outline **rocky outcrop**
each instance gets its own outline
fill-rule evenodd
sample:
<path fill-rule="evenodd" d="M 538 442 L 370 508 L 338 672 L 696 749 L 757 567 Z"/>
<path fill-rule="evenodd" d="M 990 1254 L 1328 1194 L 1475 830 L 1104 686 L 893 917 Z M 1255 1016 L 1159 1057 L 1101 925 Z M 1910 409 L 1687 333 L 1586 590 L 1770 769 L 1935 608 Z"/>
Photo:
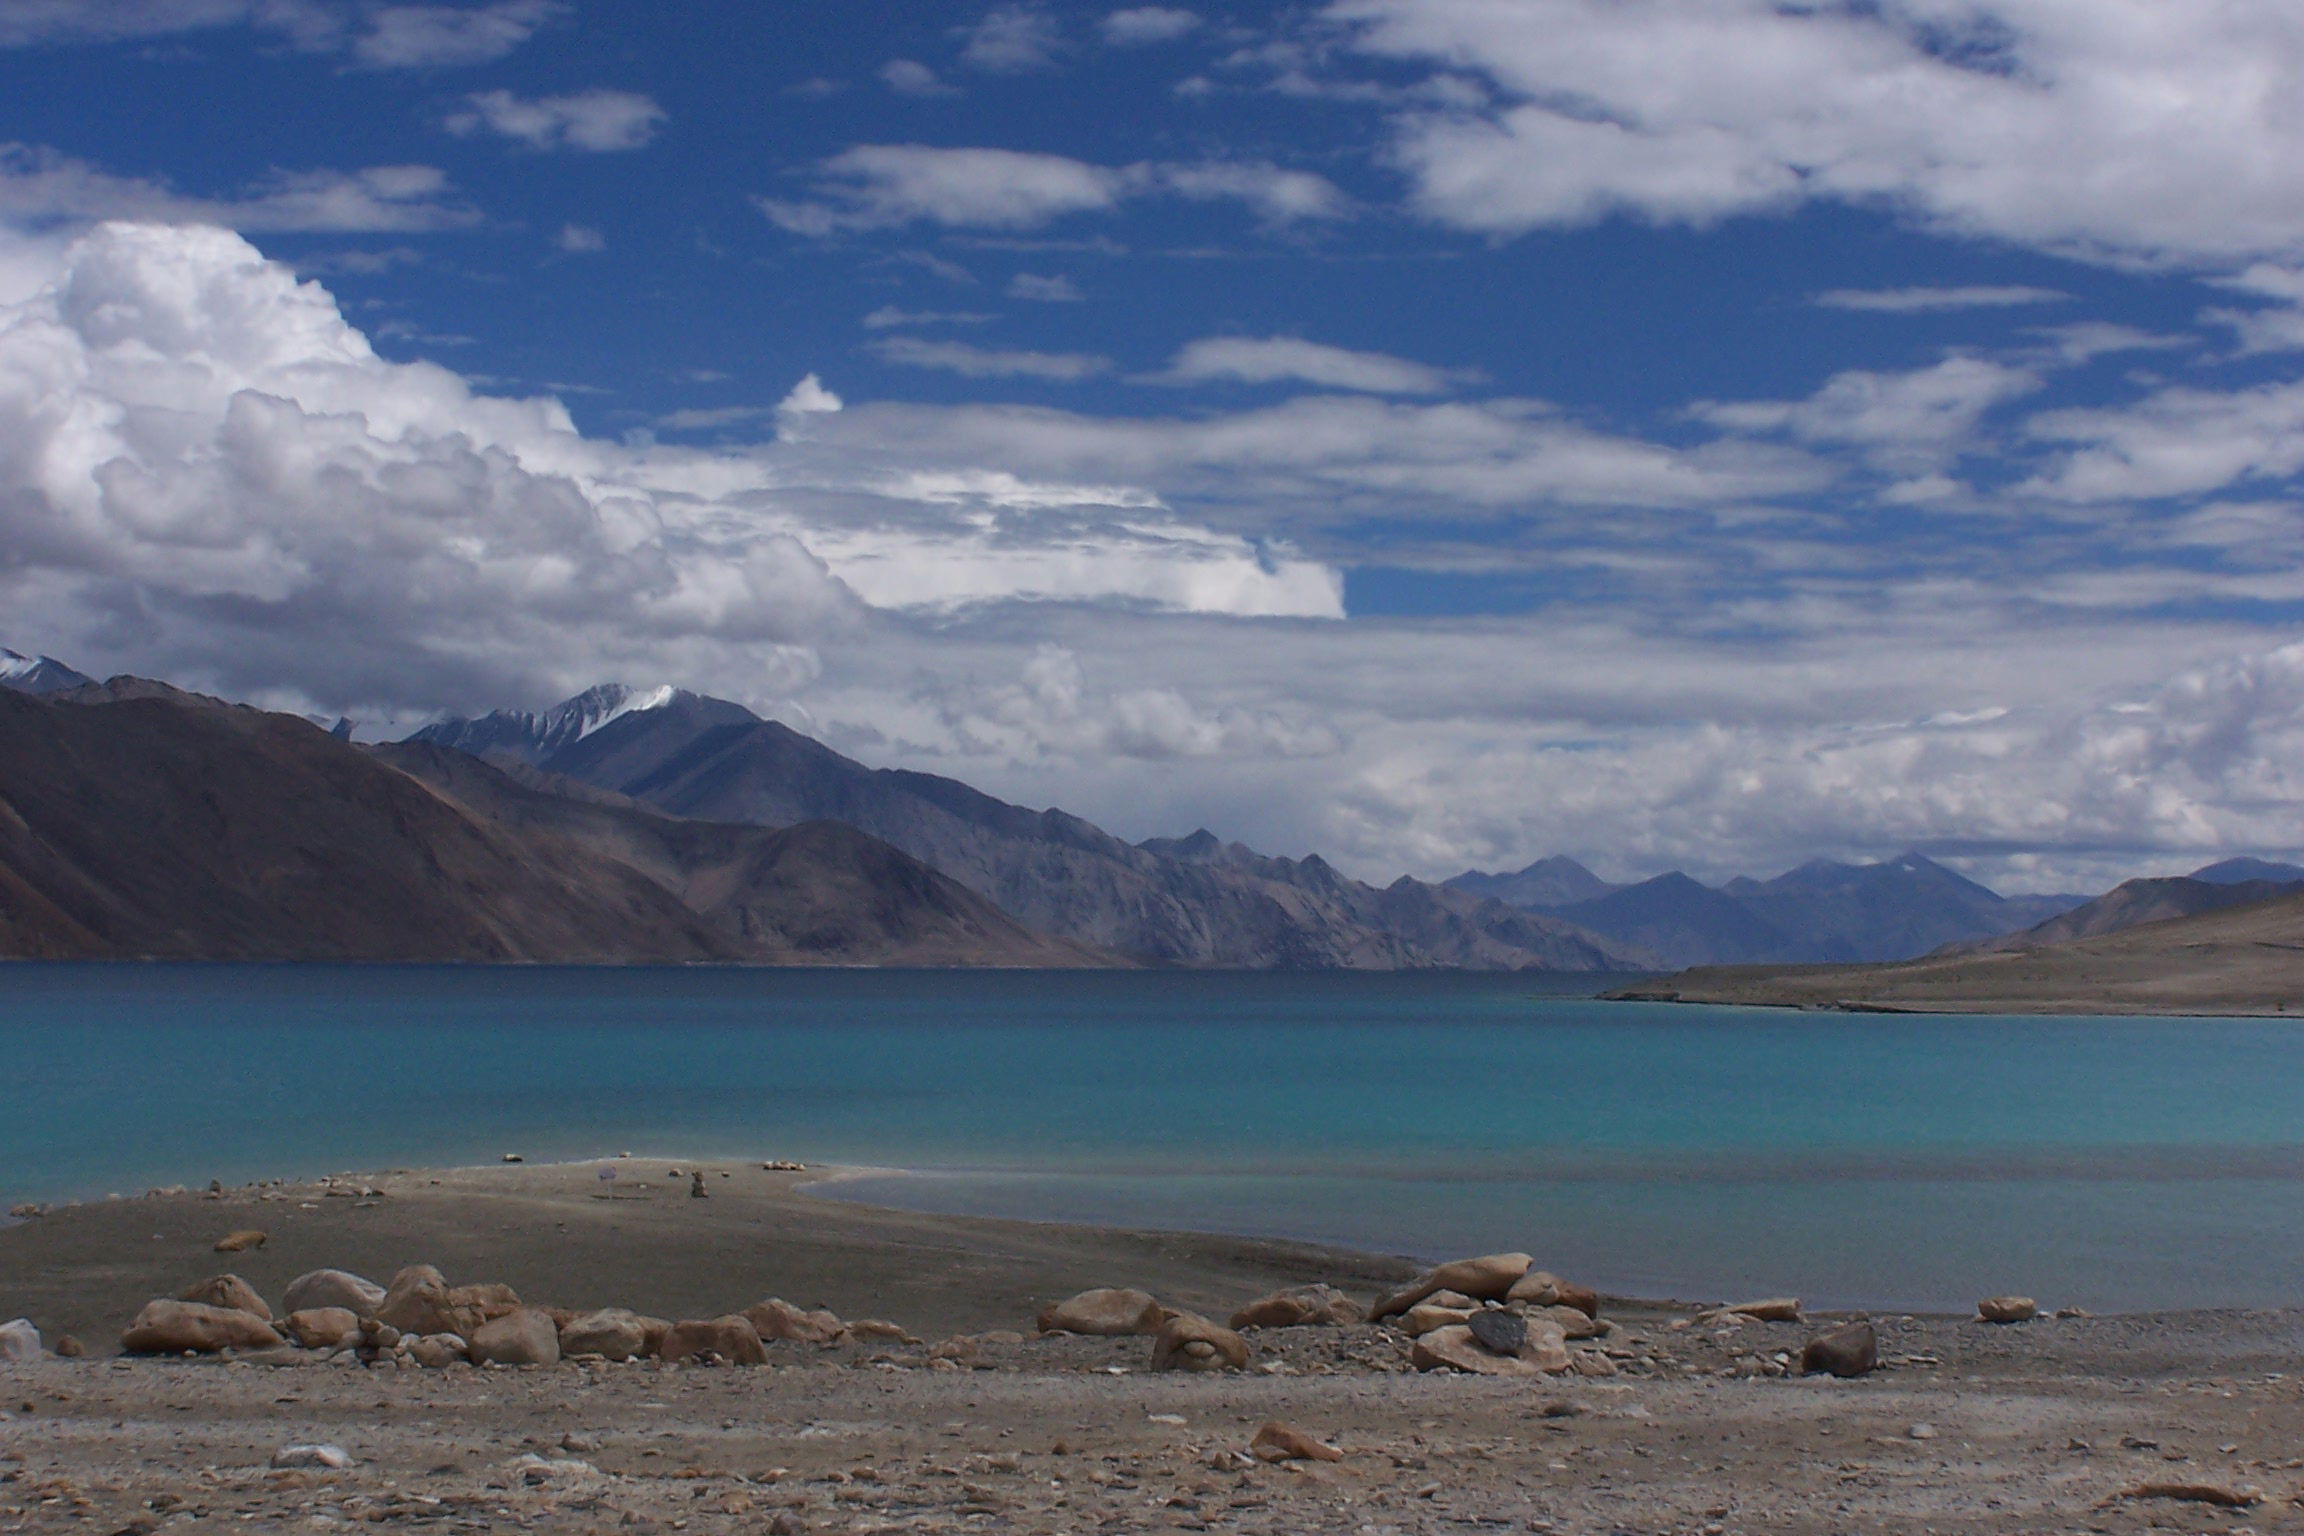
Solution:
<path fill-rule="evenodd" d="M 1563 1334 L 1555 1323 L 1523 1320 L 1516 1347 L 1501 1350 L 1483 1342 L 1468 1324 L 1442 1328 L 1416 1338 L 1411 1351 L 1411 1364 L 1422 1372 L 1445 1369 L 1473 1374 L 1507 1376 L 1538 1376 L 1569 1371 L 1573 1365 Z"/>
<path fill-rule="evenodd" d="M 1452 1261 L 1426 1271 L 1407 1285 L 1379 1299 L 1369 1312 L 1370 1321 L 1379 1321 L 1405 1311 L 1438 1292 L 1454 1291 L 1473 1301 L 1504 1300 L 1532 1268 L 1533 1258 L 1526 1253 L 1506 1253 Z"/>

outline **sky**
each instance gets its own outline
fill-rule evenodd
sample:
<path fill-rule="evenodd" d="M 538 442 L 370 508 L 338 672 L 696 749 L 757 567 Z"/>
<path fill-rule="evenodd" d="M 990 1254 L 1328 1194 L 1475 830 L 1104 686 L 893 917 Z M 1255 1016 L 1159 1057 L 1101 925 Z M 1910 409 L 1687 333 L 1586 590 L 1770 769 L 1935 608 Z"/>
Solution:
<path fill-rule="evenodd" d="M 0 8 L 0 644 L 399 733 L 440 713 L 543 706 L 599 681 L 671 682 L 747 703 L 871 764 L 937 771 L 1140 838 L 1199 828 L 1385 881 L 1571 854 L 1616 880 L 1681 868 L 1708 879 L 1922 849 L 2004 890 L 2089 890 L 2234 854 L 2304 855 L 2304 8 L 2279 0 L 1817 0 L 1340 0 L 1298 5 L 649 5 L 617 0 L 10 0 Z"/>

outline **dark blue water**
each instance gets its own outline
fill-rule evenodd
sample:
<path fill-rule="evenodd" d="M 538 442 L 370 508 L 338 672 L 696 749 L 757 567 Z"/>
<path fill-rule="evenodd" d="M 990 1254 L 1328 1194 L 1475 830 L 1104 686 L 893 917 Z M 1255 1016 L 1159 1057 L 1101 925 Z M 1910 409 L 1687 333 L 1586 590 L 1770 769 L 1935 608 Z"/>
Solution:
<path fill-rule="evenodd" d="M 2304 1300 L 2304 1031 L 2282 1021 L 1928 1018 L 1594 1003 L 1530 978 L 1471 976 L 52 966 L 0 966 L 0 1206 L 221 1179 L 617 1152 L 870 1164 L 912 1172 L 840 1187 L 840 1195 L 932 1209 L 1288 1235 L 1428 1256 L 1512 1247 L 1614 1289 L 1695 1297 L 1787 1290 L 1827 1303 L 1949 1307 L 2007 1289 L 2098 1309 Z"/>

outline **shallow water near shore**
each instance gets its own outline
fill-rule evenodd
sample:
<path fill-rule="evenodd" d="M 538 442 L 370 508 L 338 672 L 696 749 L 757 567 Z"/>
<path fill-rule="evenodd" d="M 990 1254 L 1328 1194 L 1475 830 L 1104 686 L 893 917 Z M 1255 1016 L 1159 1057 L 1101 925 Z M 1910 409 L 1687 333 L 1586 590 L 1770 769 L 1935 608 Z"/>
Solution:
<path fill-rule="evenodd" d="M 13 965 L 0 970 L 0 1205 L 344 1170 L 639 1153 L 865 1164 L 911 1171 L 826 1186 L 824 1195 L 938 1211 L 1293 1237 L 1426 1256 L 1517 1247 L 1613 1291 L 1698 1298 L 1789 1290 L 1820 1304 L 1937 1309 L 2008 1289 L 2098 1310 L 2295 1303 L 2304 1266 L 2304 1030 L 2278 1020 L 1921 1018 L 1596 1003 L 1591 978 L 1444 975 L 1015 973 Z"/>

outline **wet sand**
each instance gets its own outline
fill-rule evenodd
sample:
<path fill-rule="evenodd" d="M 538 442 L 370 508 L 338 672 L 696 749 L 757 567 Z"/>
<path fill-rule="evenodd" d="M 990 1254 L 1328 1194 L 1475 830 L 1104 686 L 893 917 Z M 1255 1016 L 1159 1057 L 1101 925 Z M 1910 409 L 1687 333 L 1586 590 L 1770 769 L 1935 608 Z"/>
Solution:
<path fill-rule="evenodd" d="M 982 1344 L 971 1367 L 932 1360 L 927 1345 L 771 1346 L 768 1368 L 583 1364 L 487 1371 L 88 1358 L 0 1367 L 0 1531 L 331 1530 L 358 1523 L 451 1531 L 938 1532 L 1466 1532 L 2222 1531 L 2304 1529 L 2304 1312 L 2180 1313 L 1987 1325 L 1963 1318 L 1878 1317 L 1883 1368 L 1854 1382 L 1775 1374 L 1828 1319 L 1732 1325 L 1680 1304 L 1608 1301 L 1610 1378 L 1486 1379 L 1412 1371 L 1405 1337 L 1377 1326 L 1259 1331 L 1247 1373 L 1150 1375 L 1148 1340 L 1030 1336 L 1037 1304 L 1089 1284 L 1134 1284 L 1218 1316 L 1272 1286 L 1325 1278 L 1366 1299 L 1407 1264 L 1286 1244 L 909 1215 L 819 1201 L 793 1192 L 804 1176 L 707 1163 L 710 1199 L 689 1199 L 686 1161 L 631 1159 L 615 1182 L 652 1191 L 603 1200 L 595 1165 L 381 1175 L 376 1199 L 310 1185 L 82 1205 L 0 1233 L 0 1307 L 107 1348 L 140 1302 L 230 1268 L 275 1299 L 288 1277 L 325 1263 L 385 1278 L 402 1262 L 436 1262 L 453 1281 L 506 1280 L 531 1301 L 708 1316 L 771 1294 L 905 1323 L 922 1338 L 1002 1327 L 1025 1336 Z M 1348 1452 L 1340 1462 L 1257 1464 L 1241 1454 L 1266 1419 L 1289 1421 Z M 271 1471 L 275 1450 L 311 1440 L 341 1445 L 356 1463 L 344 1471 Z M 2244 1509 L 2122 1493 L 2157 1486 L 2257 1496 Z M 215 1255 L 213 1239 L 240 1226 L 270 1233 L 261 1252 Z"/>

